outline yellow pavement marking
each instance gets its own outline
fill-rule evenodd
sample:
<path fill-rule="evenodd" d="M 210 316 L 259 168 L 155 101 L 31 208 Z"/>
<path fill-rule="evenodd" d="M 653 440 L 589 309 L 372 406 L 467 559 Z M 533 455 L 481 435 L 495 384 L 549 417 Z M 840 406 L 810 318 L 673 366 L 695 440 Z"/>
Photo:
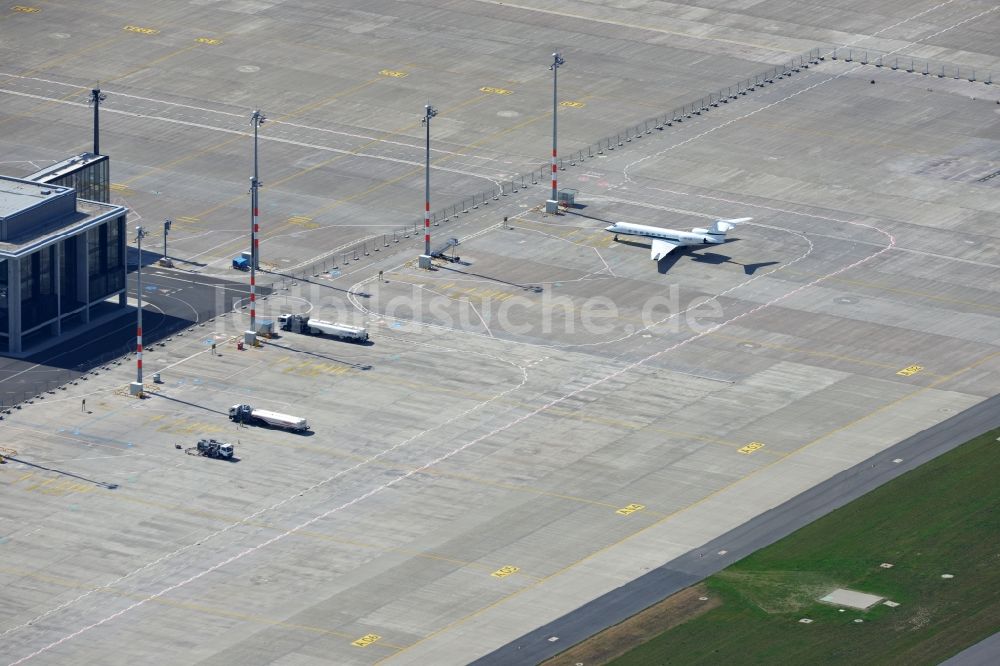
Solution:
<path fill-rule="evenodd" d="M 220 45 L 223 43 L 220 39 L 204 37 L 199 37 L 194 40 L 198 43 L 209 45 Z"/>
<path fill-rule="evenodd" d="M 17 5 L 15 5 L 10 8 L 15 12 L 30 13 L 36 13 L 40 11 L 39 8 Z"/>
<path fill-rule="evenodd" d="M 408 73 L 399 71 L 384 69 L 379 72 L 380 75 L 393 78 L 402 78 L 408 76 Z"/>
<path fill-rule="evenodd" d="M 754 476 L 776 464 L 785 458 L 811 447 L 831 436 L 898 405 L 911 398 L 959 376 L 999 356 L 1000 352 L 993 352 L 964 367 L 929 384 L 873 410 L 868 413 L 813 439 L 800 447 L 783 454 L 752 472 L 716 490 L 684 507 L 678 509 L 622 538 L 595 551 L 547 575 L 540 577 L 533 583 L 522 587 L 430 633 L 400 650 L 401 653 L 470 620 L 551 579 L 595 557 L 640 534 L 659 526 L 667 520 L 709 500 L 748 478 Z"/>
<path fill-rule="evenodd" d="M 762 448 L 766 445 L 759 442 L 754 441 L 736 450 L 742 454 L 749 455 Z"/>
<path fill-rule="evenodd" d="M 633 513 L 644 510 L 646 508 L 645 505 L 632 503 L 626 506 L 617 510 L 616 513 L 620 515 L 627 516 Z"/>
<path fill-rule="evenodd" d="M 134 33 L 142 34 L 147 35 L 152 35 L 159 34 L 159 30 L 153 28 L 129 25 L 123 26 L 123 30 Z"/>
<path fill-rule="evenodd" d="M 920 372 L 924 369 L 923 366 L 917 365 L 911 365 L 897 372 L 896 374 L 901 376 L 908 377 L 916 374 Z"/>
<path fill-rule="evenodd" d="M 356 640 L 352 641 L 352 645 L 359 647 L 366 647 L 380 640 L 380 636 L 376 634 L 367 634 Z"/>
<path fill-rule="evenodd" d="M 481 92 L 500 95 L 509 95 L 513 94 L 513 91 L 505 89 L 490 86 L 486 86 L 479 89 Z"/>
<path fill-rule="evenodd" d="M 573 108 L 582 108 L 586 105 L 584 102 L 569 100 L 560 102 L 560 106 L 564 107 Z"/>
<path fill-rule="evenodd" d="M 511 575 L 520 571 L 519 567 L 511 565 L 507 565 L 491 573 L 491 576 L 498 578 L 503 578 Z"/>
<path fill-rule="evenodd" d="M 191 216 L 178 216 L 175 220 L 185 223 L 195 223 L 199 221 L 199 218 Z"/>
<path fill-rule="evenodd" d="M 290 224 L 301 226 L 311 229 L 313 228 L 317 228 L 321 225 L 313 222 L 313 218 L 305 215 L 290 216 L 286 221 Z"/>

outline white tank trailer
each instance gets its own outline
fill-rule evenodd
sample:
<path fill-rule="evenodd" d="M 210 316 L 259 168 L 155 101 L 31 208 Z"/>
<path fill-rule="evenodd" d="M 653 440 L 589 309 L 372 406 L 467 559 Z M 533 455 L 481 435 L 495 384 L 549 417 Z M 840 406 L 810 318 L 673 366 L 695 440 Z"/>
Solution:
<path fill-rule="evenodd" d="M 347 341 L 364 342 L 368 340 L 368 334 L 365 328 L 310 318 L 306 315 L 290 314 L 281 314 L 278 320 L 281 330 L 316 335 L 326 335 Z"/>

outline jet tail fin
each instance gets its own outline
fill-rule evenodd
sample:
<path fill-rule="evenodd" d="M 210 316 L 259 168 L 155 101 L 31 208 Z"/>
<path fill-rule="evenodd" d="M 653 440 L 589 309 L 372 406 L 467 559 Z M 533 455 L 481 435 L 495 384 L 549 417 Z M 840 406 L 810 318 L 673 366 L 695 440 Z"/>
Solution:
<path fill-rule="evenodd" d="M 743 218 L 723 219 L 717 219 L 709 230 L 709 233 L 716 234 L 724 234 L 734 228 L 738 224 L 744 223 L 754 219 L 751 217 L 747 217 Z"/>

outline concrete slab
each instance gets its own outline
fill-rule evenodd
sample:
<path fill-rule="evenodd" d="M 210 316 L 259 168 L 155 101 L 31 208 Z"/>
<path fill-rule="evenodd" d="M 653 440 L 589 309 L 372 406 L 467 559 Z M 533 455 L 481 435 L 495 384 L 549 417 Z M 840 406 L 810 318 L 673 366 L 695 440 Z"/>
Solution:
<path fill-rule="evenodd" d="M 867 610 L 882 601 L 884 597 L 842 588 L 839 588 L 820 598 L 819 601 L 830 604 L 840 606 L 844 606 L 861 610 Z"/>
<path fill-rule="evenodd" d="M 785 4 L 604 7 L 579 3 L 503 4 L 465 1 L 444 6 L 238 3 L 161 8 L 146 15 L 108 1 L 10 16 L 11 71 L 0 74 L 5 168 L 32 172 L 89 137 L 84 96 L 95 78 L 108 90 L 102 143 L 112 155 L 115 195 L 146 219 L 172 218 L 171 253 L 197 274 L 233 276 L 226 263 L 247 244 L 248 109 L 261 106 L 271 118 L 262 130 L 262 282 L 276 290 L 258 305 L 258 317 L 299 311 L 369 327 L 369 347 L 285 332 L 258 349 L 235 349 L 249 321 L 240 296 L 227 292 L 222 314 L 146 351 L 146 368 L 165 379 L 142 402 L 127 395 L 132 368 L 112 365 L 3 416 L 4 445 L 20 460 L 0 470 L 6 490 L 0 617 L 6 654 L 40 663 L 169 661 L 219 663 L 466 663 L 720 535 L 898 441 L 1000 391 L 997 291 L 1000 285 L 995 186 L 978 178 L 996 166 L 996 89 L 984 85 L 829 60 L 673 126 L 565 167 L 559 185 L 578 190 L 577 209 L 546 215 L 547 183 L 472 203 L 471 195 L 548 162 L 551 89 L 546 57 L 566 43 L 559 91 L 579 105 L 560 107 L 560 149 L 569 152 L 818 44 L 836 40 L 995 66 L 993 15 L 949 5 L 915 18 L 907 3 L 887 3 L 877 16 L 833 6 L 820 20 Z M 650 262 L 648 246 L 614 242 L 604 228 L 615 219 L 689 230 L 714 218 L 754 216 L 728 243 Z M 431 233 L 459 237 L 462 262 L 418 270 L 423 232 L 404 226 L 423 217 L 423 142 L 419 115 L 428 100 L 440 109 L 433 128 L 432 208 L 466 200 L 469 205 Z M 225 411 L 240 402 L 307 417 L 311 435 L 236 426 Z M 175 449 L 207 436 L 234 442 L 239 463 L 198 459 Z M 101 43 L 99 63 L 76 52 Z M 354 254 L 358 238 L 383 239 Z"/>

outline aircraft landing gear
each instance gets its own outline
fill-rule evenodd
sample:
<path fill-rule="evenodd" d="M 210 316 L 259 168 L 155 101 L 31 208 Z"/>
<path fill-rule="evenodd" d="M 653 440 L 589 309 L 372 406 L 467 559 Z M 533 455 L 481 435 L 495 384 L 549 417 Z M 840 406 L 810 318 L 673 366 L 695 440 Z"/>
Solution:
<path fill-rule="evenodd" d="M 616 243 L 619 239 L 617 234 L 615 234 L 613 239 Z"/>

